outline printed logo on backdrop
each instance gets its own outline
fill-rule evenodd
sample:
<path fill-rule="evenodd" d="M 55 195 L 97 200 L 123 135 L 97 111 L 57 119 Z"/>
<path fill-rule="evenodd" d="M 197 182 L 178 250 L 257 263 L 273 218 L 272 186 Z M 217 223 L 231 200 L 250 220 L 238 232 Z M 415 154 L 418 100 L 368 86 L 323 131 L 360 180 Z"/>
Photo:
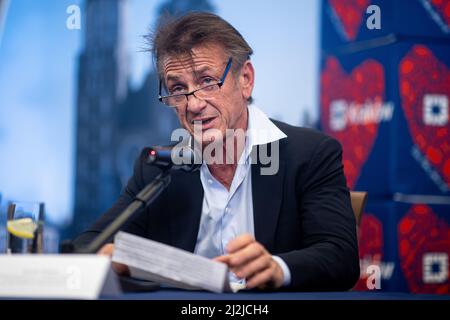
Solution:
<path fill-rule="evenodd" d="M 449 121 L 449 112 L 448 108 L 449 103 L 447 95 L 437 94 L 425 94 L 423 100 L 423 121 L 425 125 L 431 126 L 444 127 L 448 125 Z"/>
<path fill-rule="evenodd" d="M 373 123 L 378 123 L 392 120 L 394 105 L 390 102 L 384 103 L 378 99 L 372 100 L 368 100 L 361 104 L 356 103 L 352 101 L 349 102 L 345 100 L 335 100 L 330 103 L 330 130 L 335 132 L 345 130 L 347 126 L 360 125 L 367 125 Z"/>
<path fill-rule="evenodd" d="M 400 264 L 410 291 L 414 293 L 425 293 L 446 294 L 450 294 L 449 266 L 450 242 L 449 236 L 450 232 L 448 224 L 437 216 L 430 206 L 424 205 L 413 205 L 401 220 L 398 225 L 398 241 Z"/>
<path fill-rule="evenodd" d="M 383 66 L 377 61 L 370 59 L 365 61 L 355 68 L 348 74 L 344 71 L 336 57 L 329 57 L 321 74 L 321 101 L 322 127 L 326 133 L 340 141 L 343 147 L 343 163 L 348 186 L 353 189 L 360 174 L 362 168 L 369 156 L 377 136 L 380 122 L 388 122 L 392 120 L 394 109 L 394 103 L 384 101 L 385 95 L 385 75 Z"/>
<path fill-rule="evenodd" d="M 360 260 L 360 278 L 354 289 L 360 291 L 372 290 L 377 289 L 382 289 L 380 280 L 387 281 L 391 279 L 395 268 L 395 263 L 391 261 L 383 261 L 384 249 L 384 241 L 383 224 L 377 217 L 369 213 L 364 213 L 362 216 L 360 226 L 358 230 L 358 244 Z"/>
<path fill-rule="evenodd" d="M 431 252 L 423 255 L 423 264 L 422 268 L 423 272 L 423 282 L 426 284 L 438 284 L 445 283 L 449 278 L 449 257 L 447 253 L 437 252 Z"/>
<path fill-rule="evenodd" d="M 450 130 L 449 111 L 450 89 L 450 69 L 435 57 L 430 49 L 421 45 L 416 45 L 411 50 L 401 61 L 399 65 L 399 83 L 402 106 L 414 145 L 411 151 L 413 157 L 442 192 L 447 193 L 450 189 Z"/>
<path fill-rule="evenodd" d="M 428 13 L 435 22 L 441 29 L 445 34 L 450 34 L 450 0 L 431 1 L 429 0 L 418 0 L 424 7 Z"/>
<path fill-rule="evenodd" d="M 350 0 L 346 1 L 338 0 L 329 0 L 329 4 L 327 7 L 328 14 L 337 32 L 344 41 L 352 41 L 356 39 L 359 30 L 365 19 L 365 24 L 368 30 L 381 30 L 381 10 L 379 6 L 375 5 L 370 5 L 371 0 Z"/>

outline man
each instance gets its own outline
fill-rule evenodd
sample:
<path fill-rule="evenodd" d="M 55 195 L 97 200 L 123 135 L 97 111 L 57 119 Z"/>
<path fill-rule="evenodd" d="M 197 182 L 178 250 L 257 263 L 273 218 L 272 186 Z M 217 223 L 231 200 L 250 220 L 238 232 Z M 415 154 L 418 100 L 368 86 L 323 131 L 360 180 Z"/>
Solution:
<path fill-rule="evenodd" d="M 160 100 L 175 109 L 181 124 L 204 152 L 211 146 L 224 146 L 213 150 L 197 172 L 174 172 L 169 186 L 154 203 L 125 227 L 126 231 L 196 253 L 227 264 L 232 272 L 231 280 L 243 283 L 249 288 L 282 288 L 298 290 L 349 290 L 359 278 L 359 266 L 355 221 L 341 161 L 341 148 L 338 142 L 318 132 L 269 120 L 263 112 L 251 104 L 255 73 L 251 60 L 252 50 L 237 30 L 218 16 L 208 13 L 192 13 L 159 26 L 152 40 L 153 50 L 161 80 Z M 76 246 L 85 246 L 102 230 L 132 201 L 134 197 L 160 170 L 145 165 L 145 155 L 141 154 L 135 165 L 133 176 L 115 205 L 74 242 Z M 256 163 L 250 158 L 253 151 L 259 151 L 269 148 L 276 164 L 274 172 L 264 174 L 264 164 L 257 155 Z M 114 244 L 108 244 L 100 250 L 100 254 L 112 254 Z M 244 142 L 232 132 L 246 132 Z M 126 272 L 126 266 L 115 265 L 116 272 Z M 222 143 L 231 137 L 231 143 Z"/>

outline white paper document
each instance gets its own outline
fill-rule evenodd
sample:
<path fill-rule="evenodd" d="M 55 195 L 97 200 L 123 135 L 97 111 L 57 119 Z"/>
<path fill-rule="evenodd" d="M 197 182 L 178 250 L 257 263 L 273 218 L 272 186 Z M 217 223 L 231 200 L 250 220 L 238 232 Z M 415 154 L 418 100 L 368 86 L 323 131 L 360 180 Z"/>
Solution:
<path fill-rule="evenodd" d="M 202 289 L 214 292 L 236 291 L 239 289 L 233 285 L 231 289 L 228 279 L 228 269 L 225 264 L 164 244 L 124 232 L 119 232 L 115 237 L 115 248 L 112 260 L 129 266 L 132 277 L 136 278 L 149 280 L 179 288 L 188 289 Z"/>

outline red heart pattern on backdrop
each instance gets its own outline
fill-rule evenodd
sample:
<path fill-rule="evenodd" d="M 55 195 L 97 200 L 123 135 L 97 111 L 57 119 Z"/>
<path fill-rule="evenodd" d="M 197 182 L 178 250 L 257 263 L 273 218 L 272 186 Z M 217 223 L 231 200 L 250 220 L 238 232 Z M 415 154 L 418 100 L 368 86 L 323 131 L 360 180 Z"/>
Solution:
<path fill-rule="evenodd" d="M 450 26 L 450 0 L 428 0 L 428 1 L 439 15 L 448 26 Z"/>
<path fill-rule="evenodd" d="M 399 84 L 402 106 L 413 141 L 439 174 L 448 187 L 450 187 L 450 122 L 449 118 L 450 98 L 450 69 L 436 58 L 430 49 L 422 45 L 416 45 L 411 50 L 401 61 L 399 65 Z"/>
<path fill-rule="evenodd" d="M 362 109 L 366 101 L 373 101 L 381 104 L 385 95 L 385 76 L 383 66 L 378 62 L 371 59 L 367 60 L 352 70 L 351 74 L 346 74 L 339 62 L 335 57 L 329 57 L 321 74 L 321 99 L 322 127 L 325 132 L 340 141 L 343 147 L 343 158 L 344 170 L 347 180 L 347 185 L 352 189 L 355 185 L 364 164 L 367 160 L 377 135 L 378 131 L 379 123 L 375 121 L 366 123 L 353 123 L 348 119 L 344 119 L 346 125 L 340 130 L 336 130 L 330 126 L 331 117 L 330 106 L 334 101 L 344 101 L 349 105 L 353 105 L 355 109 Z"/>
<path fill-rule="evenodd" d="M 341 23 L 347 39 L 351 41 L 355 39 L 357 35 L 363 19 L 364 14 L 371 0 L 349 0 L 345 1 L 341 0 L 329 0 L 329 3 Z"/>
<path fill-rule="evenodd" d="M 329 4 L 334 13 L 342 26 L 347 41 L 352 41 L 356 39 L 359 30 L 363 21 L 365 11 L 370 4 L 370 0 L 329 0 Z M 450 0 L 423 0 L 429 4 L 424 4 L 431 15 L 437 15 L 444 25 L 450 26 Z"/>
<path fill-rule="evenodd" d="M 400 221 L 398 225 L 398 240 L 400 265 L 411 293 L 426 293 L 449 294 L 450 285 L 448 276 L 449 272 L 449 265 L 448 260 L 450 256 L 450 230 L 446 222 L 438 218 L 431 208 L 426 205 L 413 205 L 403 218 Z M 447 279 L 443 282 L 437 283 L 425 283 L 424 276 L 426 261 L 426 255 L 431 258 L 434 256 L 446 256 Z"/>
<path fill-rule="evenodd" d="M 361 268 L 361 276 L 353 290 L 362 291 L 368 290 L 366 281 L 368 276 L 364 269 L 364 265 L 369 264 L 374 264 L 379 265 L 383 258 L 383 226 L 380 220 L 375 216 L 365 212 L 362 216 L 360 225 L 358 231 L 358 244 L 360 261 L 363 261 Z"/>

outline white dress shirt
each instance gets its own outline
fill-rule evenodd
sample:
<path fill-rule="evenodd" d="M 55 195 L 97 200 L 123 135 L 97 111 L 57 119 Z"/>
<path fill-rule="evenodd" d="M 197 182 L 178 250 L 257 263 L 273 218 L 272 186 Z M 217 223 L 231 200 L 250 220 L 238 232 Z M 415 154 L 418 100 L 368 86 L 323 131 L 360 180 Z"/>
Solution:
<path fill-rule="evenodd" d="M 248 124 L 245 147 L 240 158 L 229 190 L 214 178 L 204 161 L 199 171 L 204 193 L 200 226 L 194 253 L 211 258 L 226 254 L 225 248 L 230 240 L 244 233 L 248 233 L 254 236 L 253 197 L 252 196 L 251 161 L 250 156 L 253 147 L 273 142 L 287 137 L 260 109 L 250 104 L 248 108 Z M 289 285 L 291 277 L 290 272 L 285 262 L 280 257 L 272 256 L 283 270 L 284 278 L 283 285 Z M 245 280 L 237 278 L 234 274 L 230 272 L 230 281 L 243 284 Z"/>

